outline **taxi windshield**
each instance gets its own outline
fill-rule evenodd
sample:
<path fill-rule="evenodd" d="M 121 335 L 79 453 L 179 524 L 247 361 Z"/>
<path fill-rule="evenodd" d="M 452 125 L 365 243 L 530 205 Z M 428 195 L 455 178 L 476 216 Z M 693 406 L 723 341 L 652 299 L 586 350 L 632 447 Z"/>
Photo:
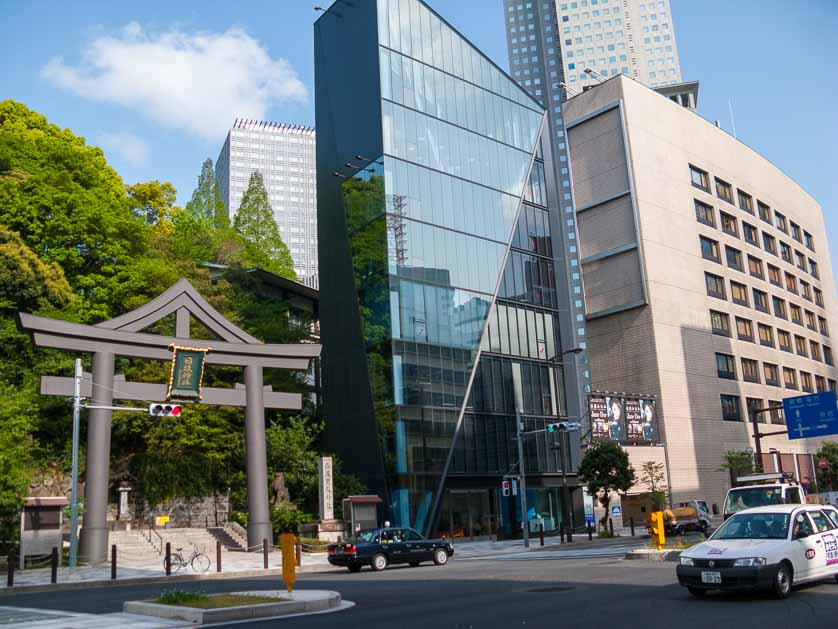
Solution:
<path fill-rule="evenodd" d="M 790 515 L 785 513 L 750 513 L 746 514 L 737 514 L 725 521 L 711 537 L 712 540 L 727 539 L 786 539 L 788 532 Z"/>
<path fill-rule="evenodd" d="M 728 494 L 725 506 L 725 513 L 736 513 L 745 509 L 754 507 L 771 505 L 783 503 L 782 494 L 782 489 L 779 487 L 749 487 L 751 488 L 732 489 Z"/>
<path fill-rule="evenodd" d="M 357 533 L 355 537 L 355 542 L 361 542 L 366 543 L 373 542 L 378 535 L 378 529 L 369 529 L 367 530 L 363 530 Z"/>

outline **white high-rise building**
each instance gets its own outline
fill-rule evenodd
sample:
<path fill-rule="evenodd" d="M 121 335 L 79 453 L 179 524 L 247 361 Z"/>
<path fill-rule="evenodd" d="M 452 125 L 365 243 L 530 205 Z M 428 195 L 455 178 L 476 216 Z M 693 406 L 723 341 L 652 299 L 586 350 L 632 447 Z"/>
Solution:
<path fill-rule="evenodd" d="M 578 0 L 556 2 L 561 51 L 566 82 L 577 89 L 597 83 L 598 79 L 584 71 L 589 68 L 604 78 L 623 74 L 653 88 L 681 83 L 680 65 L 669 0 Z"/>
<path fill-rule="evenodd" d="M 216 163 L 216 175 L 222 199 L 233 219 L 238 209 L 252 173 L 257 171 L 262 174 L 271 206 L 283 240 L 290 250 L 298 281 L 314 288 L 318 288 L 317 223 L 315 170 L 315 130 L 311 127 L 245 119 L 236 119 L 228 134 Z"/>

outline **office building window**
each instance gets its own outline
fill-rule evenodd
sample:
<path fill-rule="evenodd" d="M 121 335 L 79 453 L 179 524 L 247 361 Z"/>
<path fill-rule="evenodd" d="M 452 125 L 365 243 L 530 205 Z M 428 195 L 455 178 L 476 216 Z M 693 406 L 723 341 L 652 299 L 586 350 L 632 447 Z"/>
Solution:
<path fill-rule="evenodd" d="M 732 281 L 730 282 L 731 288 L 731 297 L 733 302 L 745 306 L 749 305 L 747 288 L 745 285 Z"/>
<path fill-rule="evenodd" d="M 715 227 L 715 213 L 713 207 L 696 199 L 694 201 L 696 216 L 698 221 L 713 227 Z"/>
<path fill-rule="evenodd" d="M 745 358 L 741 359 L 742 366 L 743 380 L 747 382 L 760 383 L 758 362 L 756 360 Z"/>
<path fill-rule="evenodd" d="M 749 223 L 742 221 L 742 232 L 745 237 L 745 242 L 754 245 L 755 247 L 759 247 L 759 233 L 755 227 Z"/>
<path fill-rule="evenodd" d="M 700 242 L 702 257 L 705 259 L 720 263 L 721 263 L 719 246 L 718 242 L 709 238 L 700 235 Z"/>
<path fill-rule="evenodd" d="M 818 361 L 822 361 L 820 346 L 816 341 L 810 341 L 810 353 L 812 359 Z"/>
<path fill-rule="evenodd" d="M 804 230 L 804 238 L 805 246 L 814 252 L 815 251 L 814 242 L 812 235 Z"/>
<path fill-rule="evenodd" d="M 754 342 L 753 327 L 751 321 L 740 317 L 736 317 L 737 339 L 747 341 Z"/>
<path fill-rule="evenodd" d="M 818 266 L 817 262 L 811 259 L 809 259 L 809 271 L 812 276 L 818 279 L 819 279 L 819 275 Z"/>
<path fill-rule="evenodd" d="M 786 217 L 780 213 L 775 211 L 774 219 L 775 221 L 775 226 L 782 231 L 786 233 L 788 232 L 788 228 L 787 224 Z"/>
<path fill-rule="evenodd" d="M 797 390 L 798 388 L 797 377 L 796 372 L 793 368 L 783 367 L 783 379 L 785 388 L 790 389 Z"/>
<path fill-rule="evenodd" d="M 736 218 L 722 211 L 720 211 L 720 217 L 721 227 L 724 232 L 729 234 L 738 238 L 739 237 Z"/>
<path fill-rule="evenodd" d="M 783 425 L 785 424 L 782 401 L 778 400 L 768 400 L 768 407 L 770 410 L 768 413 L 771 424 L 778 424 Z"/>
<path fill-rule="evenodd" d="M 731 332 L 729 314 L 712 310 L 710 311 L 711 319 L 711 328 L 713 333 L 722 336 L 731 336 Z"/>
<path fill-rule="evenodd" d="M 790 313 L 792 322 L 802 326 L 803 325 L 802 314 L 802 310 L 799 305 L 793 304 L 789 304 Z"/>
<path fill-rule="evenodd" d="M 767 263 L 768 274 L 768 278 L 771 283 L 779 287 L 783 287 L 783 283 L 781 270 L 777 267 Z"/>
<path fill-rule="evenodd" d="M 817 392 L 822 392 L 826 391 L 826 380 L 823 376 L 815 375 L 815 386 Z"/>
<path fill-rule="evenodd" d="M 812 301 L 811 287 L 806 281 L 800 280 L 799 282 L 801 294 L 803 298 L 809 301 Z"/>
<path fill-rule="evenodd" d="M 716 352 L 717 374 L 719 378 L 730 379 L 736 379 L 736 369 L 734 356 Z"/>
<path fill-rule="evenodd" d="M 710 296 L 722 299 L 726 299 L 725 287 L 723 278 L 719 276 L 709 273 L 705 273 L 705 282 L 708 296 Z"/>
<path fill-rule="evenodd" d="M 805 392 L 810 392 L 810 393 L 814 391 L 813 384 L 812 376 L 809 372 L 800 371 L 800 379 L 801 389 Z"/>
<path fill-rule="evenodd" d="M 792 293 L 797 294 L 798 292 L 797 284 L 797 280 L 795 276 L 785 272 L 786 289 Z"/>
<path fill-rule="evenodd" d="M 697 187 L 707 192 L 710 192 L 708 173 L 691 165 L 689 166 L 692 184 Z"/>
<path fill-rule="evenodd" d="M 778 366 L 773 364 L 767 363 L 763 363 L 763 372 L 765 383 L 766 385 L 775 386 L 780 386 Z"/>
<path fill-rule="evenodd" d="M 788 352 L 792 352 L 791 339 L 790 333 L 784 330 L 778 328 L 777 331 L 778 344 L 780 349 Z"/>
<path fill-rule="evenodd" d="M 782 259 L 786 262 L 790 264 L 794 264 L 791 247 L 787 243 L 780 241 L 780 254 Z"/>
<path fill-rule="evenodd" d="M 806 260 L 806 256 L 802 253 L 796 250 L 795 251 L 796 266 L 801 270 L 806 271 L 807 269 Z"/>
<path fill-rule="evenodd" d="M 833 364 L 833 355 L 830 347 L 825 345 L 821 348 L 823 349 L 824 362 L 832 367 Z"/>
<path fill-rule="evenodd" d="M 792 221 L 790 221 L 790 228 L 792 237 L 798 242 L 802 242 L 801 231 L 800 227 Z"/>
<path fill-rule="evenodd" d="M 772 223 L 772 218 L 771 211 L 770 207 L 758 200 L 757 202 L 758 212 L 761 219 L 766 222 L 770 224 Z"/>
<path fill-rule="evenodd" d="M 737 191 L 738 195 L 739 207 L 743 210 L 751 214 L 754 214 L 753 199 L 750 195 L 739 189 Z"/>
<path fill-rule="evenodd" d="M 726 259 L 728 267 L 744 272 L 743 257 L 741 251 L 726 245 L 725 248 Z"/>
<path fill-rule="evenodd" d="M 765 413 L 760 413 L 762 406 L 762 400 L 757 398 L 752 398 L 748 397 L 746 400 L 746 408 L 748 417 L 748 421 L 761 423 L 765 423 Z"/>
<path fill-rule="evenodd" d="M 836 380 L 832 379 L 828 379 L 828 390 L 832 392 L 836 392 L 836 384 L 837 386 Z"/>
<path fill-rule="evenodd" d="M 725 421 L 741 421 L 740 399 L 739 396 L 721 394 L 720 398 L 721 400 L 722 416 Z"/>
<path fill-rule="evenodd" d="M 732 204 L 733 203 L 732 188 L 730 184 L 718 178 L 715 178 L 717 196 L 722 199 Z"/>
<path fill-rule="evenodd" d="M 772 299 L 773 309 L 775 316 L 785 319 L 787 319 L 786 304 L 784 300 L 774 296 Z"/>
<path fill-rule="evenodd" d="M 777 254 L 776 239 L 772 236 L 764 232 L 763 233 L 763 248 L 770 253 L 776 256 Z"/>
<path fill-rule="evenodd" d="M 760 279 L 764 279 L 764 274 L 762 261 L 760 259 L 750 255 L 748 255 L 748 268 L 751 275 Z"/>
<path fill-rule="evenodd" d="M 774 347 L 773 329 L 769 326 L 764 324 L 758 323 L 758 332 L 761 345 L 768 347 Z"/>
<path fill-rule="evenodd" d="M 795 347 L 797 354 L 808 358 L 807 338 L 801 336 L 795 335 Z"/>
<path fill-rule="evenodd" d="M 806 310 L 805 312 L 806 318 L 806 326 L 813 331 L 817 331 L 816 317 L 814 313 L 810 311 Z"/>
<path fill-rule="evenodd" d="M 824 303 L 822 291 L 819 289 L 815 287 L 816 288 L 813 288 L 815 300 L 815 302 L 818 306 L 823 307 L 824 307 Z"/>
<path fill-rule="evenodd" d="M 754 299 L 754 307 L 758 310 L 765 313 L 770 313 L 769 308 L 768 295 L 764 292 L 754 288 L 752 291 Z"/>
<path fill-rule="evenodd" d="M 827 320 L 823 317 L 818 316 L 818 325 L 820 333 L 825 336 L 829 337 L 829 331 L 828 327 Z"/>

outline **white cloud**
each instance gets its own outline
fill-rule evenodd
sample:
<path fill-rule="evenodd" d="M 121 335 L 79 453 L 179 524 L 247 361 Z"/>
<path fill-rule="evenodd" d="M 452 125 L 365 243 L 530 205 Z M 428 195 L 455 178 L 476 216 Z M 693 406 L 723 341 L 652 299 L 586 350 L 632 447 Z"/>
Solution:
<path fill-rule="evenodd" d="M 272 105 L 292 101 L 305 102 L 308 97 L 306 88 L 289 62 L 283 58 L 272 59 L 263 45 L 241 29 L 232 28 L 222 33 L 186 33 L 176 30 L 155 34 L 147 34 L 137 22 L 130 22 L 119 35 L 100 37 L 88 45 L 78 66 L 66 64 L 61 57 L 52 58 L 42 69 L 42 76 L 54 84 L 92 100 L 115 103 L 136 111 L 167 128 L 182 129 L 210 141 L 220 141 L 226 127 L 230 126 L 236 117 L 264 118 Z"/>
<path fill-rule="evenodd" d="M 129 132 L 121 131 L 114 132 L 100 132 L 97 137 L 100 144 L 106 153 L 112 152 L 116 154 L 129 164 L 133 166 L 141 166 L 145 164 L 149 155 L 149 149 L 147 144 L 137 136 Z"/>

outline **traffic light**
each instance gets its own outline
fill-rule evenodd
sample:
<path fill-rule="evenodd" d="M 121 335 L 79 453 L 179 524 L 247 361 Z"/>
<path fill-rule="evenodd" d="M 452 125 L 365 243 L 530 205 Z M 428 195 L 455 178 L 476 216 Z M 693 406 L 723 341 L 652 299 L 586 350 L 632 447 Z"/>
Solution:
<path fill-rule="evenodd" d="M 570 422 L 562 421 L 564 422 L 559 422 L 547 424 L 546 429 L 547 433 L 562 432 L 566 432 L 579 430 L 580 426 L 579 422 Z"/>
<path fill-rule="evenodd" d="M 650 531 L 652 540 L 655 544 L 658 550 L 661 550 L 665 543 L 665 530 L 664 515 L 662 511 L 658 511 L 650 513 Z"/>
<path fill-rule="evenodd" d="M 152 416 L 159 416 L 176 417 L 180 415 L 182 410 L 182 407 L 178 405 L 157 403 L 154 403 L 149 406 L 149 414 Z"/>

